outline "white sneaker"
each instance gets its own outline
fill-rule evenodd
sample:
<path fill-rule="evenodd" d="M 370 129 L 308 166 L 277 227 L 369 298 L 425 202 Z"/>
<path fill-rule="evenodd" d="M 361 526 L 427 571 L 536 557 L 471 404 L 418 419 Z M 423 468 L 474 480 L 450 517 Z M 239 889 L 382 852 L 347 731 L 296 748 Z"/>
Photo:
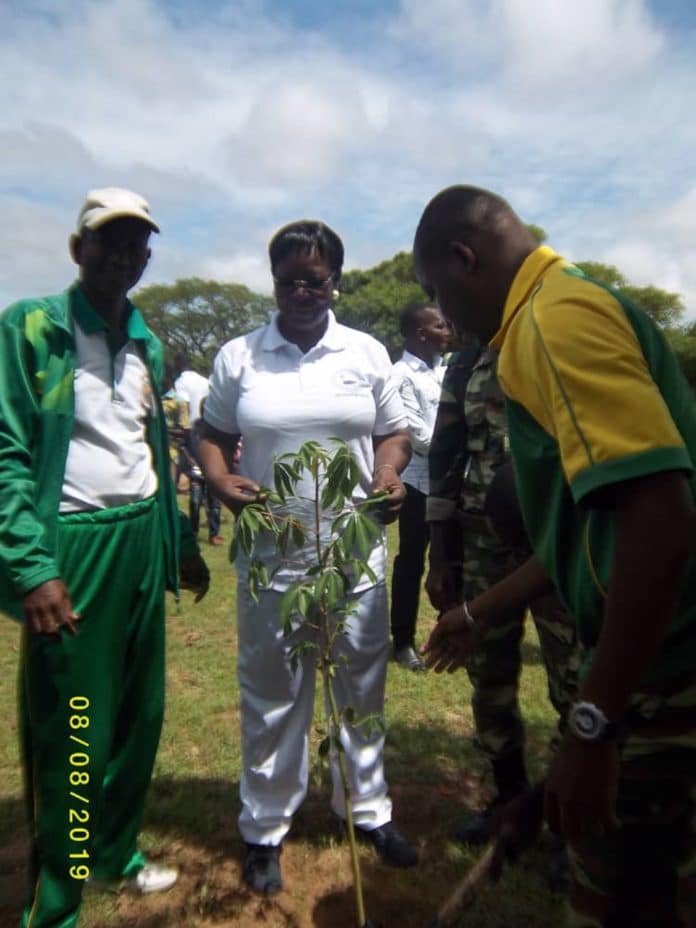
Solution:
<path fill-rule="evenodd" d="M 177 882 L 179 874 L 177 869 L 161 866 L 151 863 L 146 863 L 136 875 L 126 881 L 126 888 L 134 892 L 143 893 L 163 892 L 169 889 Z"/>

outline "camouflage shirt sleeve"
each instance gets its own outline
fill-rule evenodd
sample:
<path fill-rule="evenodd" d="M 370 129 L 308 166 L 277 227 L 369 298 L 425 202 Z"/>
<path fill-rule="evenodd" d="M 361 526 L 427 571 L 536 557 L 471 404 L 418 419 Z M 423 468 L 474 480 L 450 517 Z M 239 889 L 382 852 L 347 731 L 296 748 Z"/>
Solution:
<path fill-rule="evenodd" d="M 462 477 L 466 463 L 467 453 L 467 432 L 464 405 L 467 384 L 474 361 L 461 351 L 451 359 L 444 376 L 440 401 L 428 456 L 429 478 L 429 495 L 427 500 L 426 517 L 429 522 L 450 520 L 456 518 L 461 498 Z"/>

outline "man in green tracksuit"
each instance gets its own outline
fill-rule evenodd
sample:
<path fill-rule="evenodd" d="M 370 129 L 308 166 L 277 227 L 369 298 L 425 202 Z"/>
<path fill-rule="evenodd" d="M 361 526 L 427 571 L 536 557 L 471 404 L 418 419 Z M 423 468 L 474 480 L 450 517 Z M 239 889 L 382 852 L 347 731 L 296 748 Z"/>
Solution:
<path fill-rule="evenodd" d="M 169 469 L 166 430 L 158 390 L 162 369 L 162 349 L 126 295 L 140 278 L 149 258 L 149 234 L 157 229 L 144 198 L 116 187 L 88 193 L 70 243 L 72 257 L 80 269 L 80 280 L 62 295 L 18 302 L 0 314 L 0 608 L 23 622 L 19 682 L 20 730 L 31 835 L 30 888 L 21 928 L 71 928 L 76 924 L 84 882 L 124 880 L 133 888 L 145 892 L 168 888 L 176 879 L 176 871 L 149 865 L 137 850 L 136 840 L 161 728 L 164 698 L 164 587 L 177 591 L 180 554 L 182 585 L 205 594 L 209 576 L 191 535 L 184 539 Z"/>

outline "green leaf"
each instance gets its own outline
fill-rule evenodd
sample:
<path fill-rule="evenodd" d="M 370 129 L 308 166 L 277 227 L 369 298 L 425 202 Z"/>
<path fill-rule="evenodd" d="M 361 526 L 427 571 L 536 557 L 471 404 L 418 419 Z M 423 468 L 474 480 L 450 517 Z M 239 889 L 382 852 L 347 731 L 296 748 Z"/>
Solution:
<path fill-rule="evenodd" d="M 274 484 L 276 492 L 281 501 L 285 502 L 288 496 L 292 496 L 296 481 L 294 470 L 289 464 L 278 459 L 274 464 L 273 470 L 274 474 Z"/>
<path fill-rule="evenodd" d="M 337 571 L 333 569 L 326 569 L 316 581 L 315 590 L 316 599 L 322 601 L 325 605 L 326 611 L 331 612 L 343 596 L 344 592 L 343 584 Z"/>
<path fill-rule="evenodd" d="M 304 586 L 298 592 L 297 606 L 296 608 L 298 614 L 305 619 L 309 618 L 314 602 L 314 597 L 311 591 Z"/>
<path fill-rule="evenodd" d="M 248 574 L 248 586 L 251 597 L 257 604 L 259 601 L 259 585 L 258 567 L 254 564 L 252 564 L 249 569 Z"/>
<path fill-rule="evenodd" d="M 389 495 L 388 491 L 384 490 L 365 499 L 360 501 L 356 506 L 356 511 L 359 513 L 365 513 L 374 508 L 380 506 Z"/>
<path fill-rule="evenodd" d="M 279 613 L 281 623 L 284 628 L 286 624 L 296 613 L 296 605 L 299 594 L 300 584 L 294 584 L 283 592 L 280 602 Z"/>
<path fill-rule="evenodd" d="M 304 544 L 306 535 L 304 527 L 300 521 L 294 517 L 290 519 L 292 541 L 296 548 L 301 548 Z"/>
<path fill-rule="evenodd" d="M 284 520 L 279 529 L 276 539 L 277 547 L 281 554 L 286 555 L 291 537 L 291 525 L 289 520 Z"/>
<path fill-rule="evenodd" d="M 369 531 L 366 524 L 368 520 L 360 515 L 359 513 L 355 513 L 354 525 L 355 543 L 360 555 L 365 559 L 369 554 L 372 547 Z"/>
<path fill-rule="evenodd" d="M 372 569 L 367 563 L 363 563 L 361 573 L 364 573 L 368 578 L 372 584 L 377 584 L 377 577 L 375 573 Z"/>

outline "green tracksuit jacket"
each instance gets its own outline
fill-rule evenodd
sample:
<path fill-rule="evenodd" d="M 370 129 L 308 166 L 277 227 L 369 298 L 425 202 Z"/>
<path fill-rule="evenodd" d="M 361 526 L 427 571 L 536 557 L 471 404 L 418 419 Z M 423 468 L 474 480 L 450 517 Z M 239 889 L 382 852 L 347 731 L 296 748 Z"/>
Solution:
<path fill-rule="evenodd" d="M 0 609 L 21 621 L 23 596 L 41 583 L 59 576 L 56 554 L 58 516 L 68 449 L 73 429 L 74 405 L 74 380 L 76 357 L 71 304 L 77 284 L 60 295 L 18 301 L 0 314 Z M 148 437 L 158 478 L 158 499 L 168 588 L 177 593 L 179 556 L 190 557 L 198 550 L 186 518 L 179 512 L 169 468 L 167 432 L 159 392 L 163 370 L 162 344 L 149 329 L 133 304 L 128 330 L 142 342 L 156 400 L 148 424 Z"/>

